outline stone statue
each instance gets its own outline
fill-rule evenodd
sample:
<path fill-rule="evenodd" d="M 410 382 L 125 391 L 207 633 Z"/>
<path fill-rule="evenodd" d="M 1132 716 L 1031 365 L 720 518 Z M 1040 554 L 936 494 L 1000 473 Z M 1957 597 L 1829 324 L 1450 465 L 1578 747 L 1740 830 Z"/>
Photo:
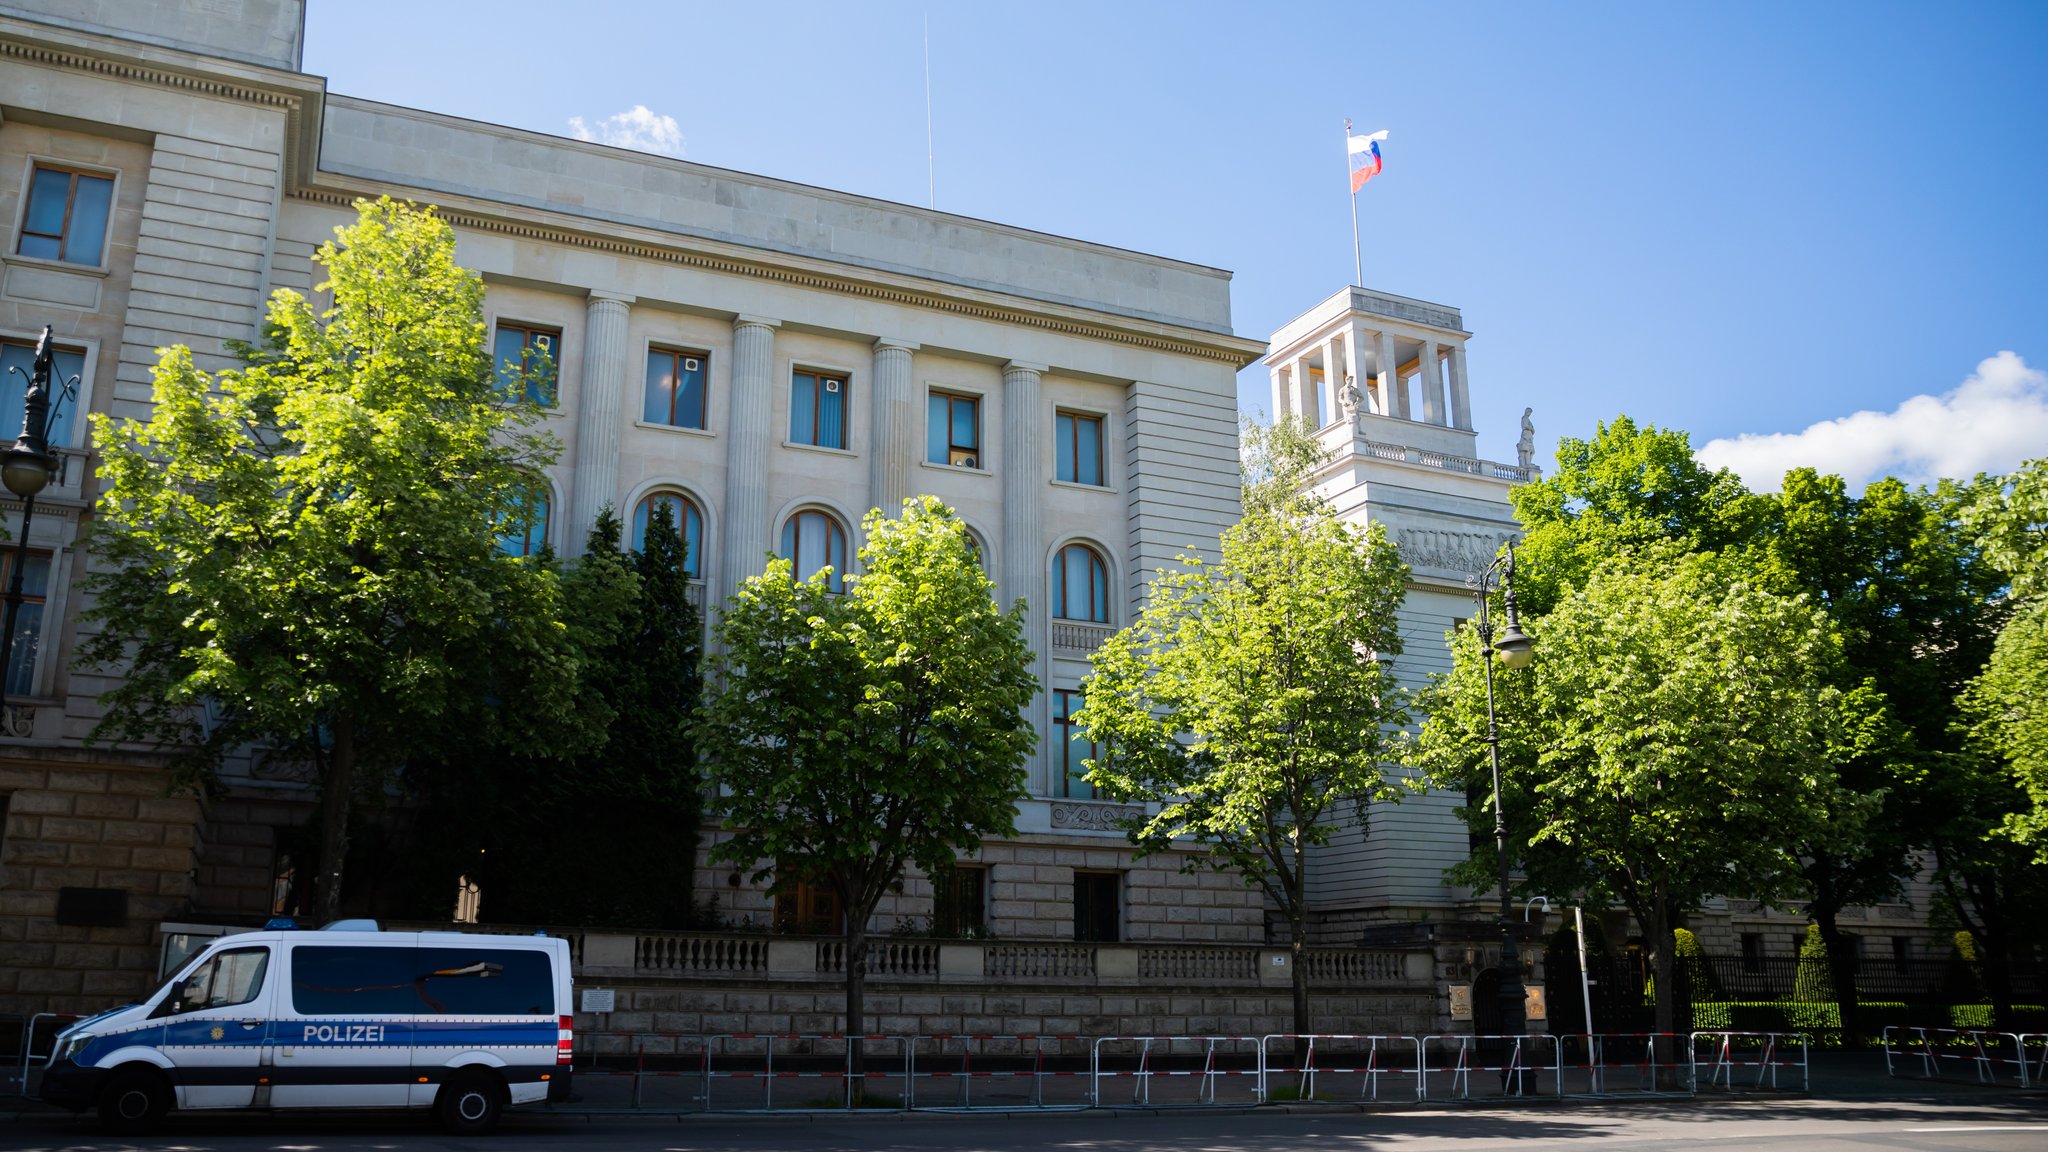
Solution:
<path fill-rule="evenodd" d="M 1526 469 L 1535 465 L 1535 434 L 1532 418 L 1533 408 L 1526 407 L 1521 419 L 1521 431 L 1517 449 L 1519 466 Z"/>
<path fill-rule="evenodd" d="M 1338 399 L 1346 420 L 1355 425 L 1364 397 L 1356 385 L 1354 377 L 1347 376 L 1338 394 Z"/>

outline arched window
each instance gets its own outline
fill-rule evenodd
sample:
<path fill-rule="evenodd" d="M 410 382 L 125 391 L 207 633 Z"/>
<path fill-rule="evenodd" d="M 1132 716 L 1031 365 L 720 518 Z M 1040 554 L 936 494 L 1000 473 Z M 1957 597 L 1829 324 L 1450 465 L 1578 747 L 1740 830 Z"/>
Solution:
<path fill-rule="evenodd" d="M 1052 615 L 1058 618 L 1105 624 L 1109 623 L 1107 565 L 1095 550 L 1083 544 L 1070 544 L 1059 551 L 1054 562 L 1051 581 Z"/>
<path fill-rule="evenodd" d="M 644 497 L 635 508 L 631 529 L 630 547 L 636 551 L 644 549 L 651 511 L 658 505 L 667 507 L 685 545 L 683 572 L 689 579 L 697 579 L 701 571 L 702 516 L 697 506 L 689 498 L 673 492 L 657 492 Z"/>
<path fill-rule="evenodd" d="M 547 543 L 551 504 L 547 491 L 543 489 L 534 494 L 531 503 L 523 503 L 508 512 L 504 531 L 497 537 L 497 546 L 500 553 L 515 557 L 531 556 L 540 552 Z"/>
<path fill-rule="evenodd" d="M 780 555 L 792 562 L 795 580 L 806 581 L 820 569 L 828 566 L 832 569 L 829 590 L 841 593 L 846 569 L 847 545 L 846 532 L 831 514 L 809 508 L 793 515 L 784 524 L 781 539 Z"/>

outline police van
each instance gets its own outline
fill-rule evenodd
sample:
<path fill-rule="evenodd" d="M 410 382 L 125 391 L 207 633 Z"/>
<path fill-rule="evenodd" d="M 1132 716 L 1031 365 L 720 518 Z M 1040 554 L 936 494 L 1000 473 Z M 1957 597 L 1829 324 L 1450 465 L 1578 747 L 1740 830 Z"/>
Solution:
<path fill-rule="evenodd" d="M 449 1131 L 471 1135 L 492 1129 L 506 1106 L 567 1098 L 572 1064 L 571 967 L 567 940 L 542 936 L 377 931 L 371 922 L 357 922 L 373 930 L 263 931 L 220 937 L 143 1002 L 82 1020 L 59 1035 L 43 1080 L 42 1099 L 75 1112 L 96 1108 L 104 1125 L 124 1135 L 146 1132 L 173 1109 L 432 1108 Z"/>

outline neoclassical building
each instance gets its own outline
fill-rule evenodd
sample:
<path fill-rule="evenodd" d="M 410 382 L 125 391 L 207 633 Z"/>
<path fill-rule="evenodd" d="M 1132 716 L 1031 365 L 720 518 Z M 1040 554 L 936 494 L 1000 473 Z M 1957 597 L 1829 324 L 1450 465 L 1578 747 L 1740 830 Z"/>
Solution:
<path fill-rule="evenodd" d="M 301 0 L 226 0 L 186 5 L 3 0 L 0 25 L 0 354 L 14 366 L 46 324 L 78 389 L 51 435 L 67 469 L 37 502 L 0 747 L 0 1012 L 89 1006 L 137 990 L 154 967 L 159 923 L 266 914 L 281 866 L 279 831 L 305 819 L 307 788 L 254 750 L 209 797 L 165 796 L 157 762 L 143 753 L 84 745 L 108 682 L 70 667 L 79 631 L 81 542 L 96 489 L 84 414 L 146 415 L 157 348 L 185 344 L 203 369 L 231 367 L 222 342 L 254 335 L 270 292 L 317 292 L 311 254 L 366 196 L 433 203 L 458 231 L 458 258 L 486 280 L 489 339 L 502 358 L 542 348 L 557 365 L 549 421 L 564 445 L 541 524 L 508 548 L 576 554 L 598 510 L 614 506 L 637 534 L 654 504 L 673 507 L 687 532 L 693 585 L 708 614 L 771 553 L 844 570 L 858 551 L 861 515 L 918 493 L 937 494 L 968 522 L 1003 599 L 1024 598 L 1043 692 L 1032 708 L 1042 737 L 1015 841 L 989 844 L 966 865 L 959 906 L 1003 937 L 1256 941 L 1265 924 L 1256 896 L 1226 877 L 1179 877 L 1171 861 L 1138 863 L 1076 772 L 1088 750 L 1068 725 L 1089 654 L 1141 601 L 1145 575 L 1187 550 L 1209 550 L 1238 513 L 1235 375 L 1266 347 L 1232 332 L 1227 271 L 799 184 L 337 95 L 301 68 Z M 699 871 L 732 908 L 769 914 L 766 898 Z M 22 376 L 6 375 L 0 419 L 21 411 Z M 911 884 L 902 908 L 930 908 L 930 892 Z"/>

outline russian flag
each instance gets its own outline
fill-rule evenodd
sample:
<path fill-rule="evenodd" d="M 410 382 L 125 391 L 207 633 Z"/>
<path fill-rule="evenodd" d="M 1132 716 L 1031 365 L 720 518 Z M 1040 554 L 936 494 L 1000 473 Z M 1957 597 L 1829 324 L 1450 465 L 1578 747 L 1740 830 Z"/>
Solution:
<path fill-rule="evenodd" d="M 1355 136 L 1347 134 L 1351 188 L 1353 195 L 1383 169 L 1383 163 L 1378 143 L 1388 137 L 1388 131 L 1382 130 L 1367 136 Z"/>

